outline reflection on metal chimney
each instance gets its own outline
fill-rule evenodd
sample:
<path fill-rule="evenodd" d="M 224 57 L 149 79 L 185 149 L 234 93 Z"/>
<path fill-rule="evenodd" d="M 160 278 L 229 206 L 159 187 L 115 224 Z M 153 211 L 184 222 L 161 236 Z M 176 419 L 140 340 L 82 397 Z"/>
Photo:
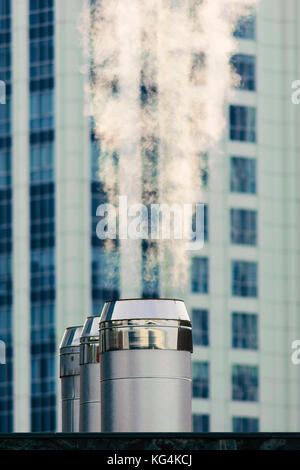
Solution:
<path fill-rule="evenodd" d="M 99 323 L 100 317 L 94 316 L 86 319 L 80 340 L 80 424 L 79 428 L 80 432 L 98 432 L 101 430 L 100 419 L 100 377 L 99 354 Z"/>
<path fill-rule="evenodd" d="M 191 367 L 192 333 L 190 320 L 184 302 L 179 300 L 159 299 L 131 299 L 106 302 L 101 315 L 99 331 L 101 372 L 101 428 L 103 432 L 191 432 Z"/>
<path fill-rule="evenodd" d="M 82 330 L 82 326 L 75 326 L 66 329 L 60 346 L 60 370 L 61 386 L 62 408 L 62 432 L 79 432 L 79 411 L 80 389 L 80 367 L 79 363 L 80 351 L 80 337 Z"/>

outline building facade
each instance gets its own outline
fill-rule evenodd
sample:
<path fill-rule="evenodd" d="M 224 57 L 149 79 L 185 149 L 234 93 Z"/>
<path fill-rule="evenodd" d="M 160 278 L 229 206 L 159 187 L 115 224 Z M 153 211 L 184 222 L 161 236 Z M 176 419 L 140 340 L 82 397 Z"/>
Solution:
<path fill-rule="evenodd" d="M 297 2 L 261 0 L 257 16 L 240 23 L 234 34 L 238 40 L 238 52 L 232 59 L 232 65 L 242 77 L 239 89 L 232 93 L 228 105 L 228 129 L 222 147 L 223 153 L 221 158 L 212 152 L 208 157 L 209 177 L 206 200 L 209 210 L 209 238 L 200 256 L 192 260 L 192 278 L 188 306 L 192 313 L 194 332 L 193 397 L 194 431 L 295 431 L 299 429 L 299 368 L 291 363 L 291 344 L 299 335 L 299 297 L 297 286 L 299 282 L 299 195 L 297 182 L 299 178 L 299 143 L 297 129 L 300 111 L 291 102 L 291 84 L 299 74 L 299 58 L 296 52 L 299 42 L 299 6 Z"/>
<path fill-rule="evenodd" d="M 291 102 L 291 82 L 299 77 L 299 37 L 300 9 L 295 0 L 262 0 L 257 15 L 239 24 L 235 32 L 239 47 L 231 62 L 242 78 L 238 90 L 233 90 L 227 106 L 228 128 L 219 149 L 207 155 L 207 169 L 203 173 L 206 226 L 204 249 L 197 255 L 192 254 L 190 285 L 185 299 L 193 320 L 194 347 L 193 364 L 193 422 L 195 431 L 298 431 L 300 421 L 300 368 L 291 363 L 291 345 L 300 333 L 298 284 L 300 266 L 298 232 L 299 226 L 298 177 L 299 145 L 297 131 L 299 111 Z M 0 365 L 0 432 L 21 431 L 52 431 L 60 429 L 58 362 L 58 346 L 65 327 L 82 323 L 88 314 L 99 314 L 104 300 L 122 296 L 120 273 L 115 272 L 112 279 L 105 280 L 106 265 L 119 257 L 117 243 L 109 260 L 96 233 L 96 207 L 106 199 L 97 174 L 99 146 L 94 137 L 92 123 L 85 115 L 84 76 L 80 71 L 85 64 L 78 28 L 79 18 L 86 0 L 0 0 L 0 79 L 6 83 L 6 105 L 0 105 L 0 339 L 6 342 L 7 365 Z M 159 287 L 141 284 L 141 296 L 158 295 Z M 148 246 L 142 246 L 144 257 Z"/>

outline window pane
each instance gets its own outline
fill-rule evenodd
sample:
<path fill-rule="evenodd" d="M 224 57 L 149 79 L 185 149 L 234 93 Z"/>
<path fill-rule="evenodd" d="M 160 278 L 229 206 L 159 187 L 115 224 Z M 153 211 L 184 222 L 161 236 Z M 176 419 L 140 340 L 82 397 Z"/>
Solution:
<path fill-rule="evenodd" d="M 254 40 L 256 35 L 256 18 L 255 14 L 252 14 L 252 15 L 248 17 L 244 17 L 240 18 L 237 24 L 234 32 L 234 36 L 239 38 L 251 40 Z"/>
<path fill-rule="evenodd" d="M 240 365 L 232 365 L 232 400 L 241 401 L 250 401 L 254 402 L 258 401 L 258 388 L 259 384 L 258 371 L 258 366 Z"/>
<path fill-rule="evenodd" d="M 256 245 L 257 233 L 257 215 L 256 211 L 252 210 L 238 209 L 231 209 L 231 243 L 235 244 L 250 245 Z"/>
<path fill-rule="evenodd" d="M 258 320 L 257 315 L 253 314 L 241 313 L 232 313 L 232 348 L 251 349 L 255 350 L 258 349 Z"/>
<path fill-rule="evenodd" d="M 256 108 L 252 107 L 242 106 L 236 106 L 230 105 L 230 139 L 232 140 L 248 142 L 252 143 L 256 142 Z"/>
<path fill-rule="evenodd" d="M 232 424 L 233 422 L 233 432 L 239 432 L 243 433 L 248 432 L 259 432 L 259 420 L 258 418 L 246 417 L 233 417 Z"/>
<path fill-rule="evenodd" d="M 200 398 L 209 399 L 209 364 L 205 362 L 193 362 L 192 364 L 193 386 L 192 384 L 193 390 L 193 398 Z"/>
<path fill-rule="evenodd" d="M 192 271 L 191 288 L 192 292 L 199 293 L 208 293 L 209 289 L 209 273 L 208 258 L 192 258 Z"/>
<path fill-rule="evenodd" d="M 0 105 L 0 132 L 1 138 L 0 161 L 0 339 L 5 344 L 1 348 L 5 354 L 5 364 L 0 364 L 0 432 L 13 432 L 13 333 L 12 329 L 13 321 L 13 277 L 12 272 L 13 232 L 12 227 L 13 201 L 14 195 L 12 185 L 12 145 L 13 141 L 11 120 L 12 90 L 11 76 L 12 54 L 11 13 L 11 0 L 1 0 L 0 5 L 0 78 L 3 83 L 6 101 L 5 105 Z"/>
<path fill-rule="evenodd" d="M 231 184 L 230 184 L 232 192 L 237 192 L 255 194 L 256 192 L 256 162 L 254 159 L 239 157 L 232 157 L 231 160 Z"/>
<path fill-rule="evenodd" d="M 203 204 L 203 214 L 202 212 L 202 208 L 201 206 L 201 211 L 199 211 L 199 217 L 200 221 L 197 221 L 196 212 L 196 210 L 193 214 L 192 219 L 192 233 L 193 231 L 192 241 L 196 241 L 196 234 L 201 233 L 201 239 L 202 237 L 202 228 L 203 230 L 203 236 L 204 242 L 208 242 L 209 240 L 209 208 L 207 204 Z M 197 225 L 198 222 L 198 227 Z"/>
<path fill-rule="evenodd" d="M 193 339 L 194 345 L 201 346 L 209 346 L 209 314 L 207 310 L 192 309 Z"/>
<path fill-rule="evenodd" d="M 237 54 L 232 57 L 231 63 L 236 72 L 240 78 L 240 82 L 238 86 L 241 89 L 251 91 L 255 91 L 256 87 L 256 60 L 255 56 L 243 54 Z"/>
<path fill-rule="evenodd" d="M 54 0 L 31 0 L 29 15 L 29 37 L 30 41 L 29 50 L 30 106 L 30 225 L 31 270 L 30 275 L 31 323 L 31 431 L 38 432 L 55 431 L 56 399 L 55 385 L 56 381 L 56 346 L 54 316 L 55 306 L 55 208 L 54 157 L 55 140 L 54 124 L 54 64 L 53 60 L 54 48 L 54 19 L 53 12 Z"/>
<path fill-rule="evenodd" d="M 257 297 L 258 293 L 257 280 L 257 262 L 236 261 L 232 261 L 232 296 L 251 297 Z"/>
<path fill-rule="evenodd" d="M 193 432 L 209 432 L 210 428 L 210 416 L 206 414 L 193 414 Z"/>

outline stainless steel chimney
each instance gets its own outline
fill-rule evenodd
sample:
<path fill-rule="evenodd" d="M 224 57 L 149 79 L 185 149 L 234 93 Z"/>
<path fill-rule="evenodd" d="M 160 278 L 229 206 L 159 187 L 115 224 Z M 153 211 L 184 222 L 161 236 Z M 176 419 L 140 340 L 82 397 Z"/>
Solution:
<path fill-rule="evenodd" d="M 75 326 L 66 329 L 60 346 L 60 368 L 61 388 L 62 410 L 62 432 L 79 432 L 79 412 L 80 390 L 80 367 L 79 363 L 80 351 L 80 337 L 82 330 L 82 326 Z"/>
<path fill-rule="evenodd" d="M 101 412 L 101 428 L 103 432 L 191 432 L 191 368 L 192 334 L 190 319 L 183 301 L 166 299 L 130 299 L 106 302 L 101 315 L 99 330 L 101 370 L 100 374 L 102 407 Z"/>
<path fill-rule="evenodd" d="M 86 319 L 80 340 L 80 423 L 79 428 L 80 432 L 101 432 L 100 409 L 100 378 L 99 355 L 99 323 L 100 317 L 94 316 Z"/>

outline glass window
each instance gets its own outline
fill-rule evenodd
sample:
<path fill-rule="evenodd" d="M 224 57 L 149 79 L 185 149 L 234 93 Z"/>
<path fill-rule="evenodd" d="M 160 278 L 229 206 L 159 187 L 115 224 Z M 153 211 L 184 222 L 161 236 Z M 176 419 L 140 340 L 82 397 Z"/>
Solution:
<path fill-rule="evenodd" d="M 232 365 L 232 400 L 239 401 L 245 401 L 258 402 L 258 389 L 259 385 L 258 366 L 242 365 Z"/>
<path fill-rule="evenodd" d="M 203 204 L 203 213 L 202 210 L 202 206 L 200 212 L 199 210 L 200 220 L 199 222 L 200 228 L 196 226 L 196 211 L 194 211 L 192 218 L 192 233 L 193 231 L 192 241 L 195 241 L 196 237 L 196 233 L 203 229 L 203 234 L 201 233 L 201 239 L 203 235 L 204 241 L 204 242 L 208 242 L 209 240 L 209 208 L 207 204 Z M 201 226 L 204 224 L 204 227 Z"/>
<path fill-rule="evenodd" d="M 92 161 L 91 168 L 91 179 L 96 181 L 99 180 L 99 162 L 100 150 L 99 141 L 95 140 L 93 140 L 91 146 L 91 157 Z"/>
<path fill-rule="evenodd" d="M 6 363 L 1 365 L 0 366 L 0 432 L 13 432 L 13 356 L 12 317 L 12 307 L 7 303 L 12 303 L 6 301 L 6 305 L 1 305 L 0 314 L 0 338 L 5 344 L 5 353 Z M 6 296 L 7 301 L 9 296 Z"/>
<path fill-rule="evenodd" d="M 199 154 L 200 164 L 200 175 L 202 186 L 202 188 L 206 189 L 208 188 L 209 172 L 208 159 L 208 155 L 206 152 L 202 152 Z"/>
<path fill-rule="evenodd" d="M 193 293 L 201 293 L 205 294 L 209 292 L 209 265 L 208 258 L 201 257 L 197 257 L 192 259 L 192 270 L 191 289 Z"/>
<path fill-rule="evenodd" d="M 253 143 L 256 142 L 256 108 L 252 107 L 232 105 L 230 107 L 230 140 L 249 142 Z"/>
<path fill-rule="evenodd" d="M 53 164 L 54 160 L 54 143 L 46 143 L 39 145 L 31 145 L 30 150 L 30 177 L 32 183 L 44 182 L 48 182 L 53 181 L 54 177 L 54 168 Z"/>
<path fill-rule="evenodd" d="M 259 432 L 259 420 L 258 418 L 248 417 L 233 417 L 232 422 L 232 426 L 233 432 L 245 433 L 254 432 Z"/>
<path fill-rule="evenodd" d="M 256 194 L 256 162 L 254 159 L 241 157 L 231 157 L 231 179 L 230 188 L 232 192 L 239 192 L 243 193 Z"/>
<path fill-rule="evenodd" d="M 232 261 L 232 296 L 249 297 L 257 297 L 258 293 L 257 280 L 257 262 L 236 261 Z"/>
<path fill-rule="evenodd" d="M 234 31 L 234 36 L 238 38 L 250 40 L 254 40 L 256 36 L 256 17 L 254 13 L 250 16 L 246 17 L 241 17 L 238 21 L 236 27 Z"/>
<path fill-rule="evenodd" d="M 6 363 L 0 366 L 0 432 L 13 432 L 13 342 L 12 321 L 13 311 L 12 307 L 13 301 L 13 284 L 12 261 L 13 238 L 12 225 L 12 209 L 13 193 L 12 189 L 11 154 L 12 141 L 11 116 L 12 91 L 11 76 L 12 54 L 11 15 L 11 0 L 1 0 L 0 5 L 0 79 L 5 82 L 6 105 L 0 105 L 0 131 L 1 139 L 0 162 L 0 340 L 5 343 L 5 355 Z"/>
<path fill-rule="evenodd" d="M 208 310 L 200 309 L 192 309 L 192 318 L 193 330 L 192 328 L 193 336 L 193 341 L 194 345 L 201 346 L 209 346 L 209 315 Z"/>
<path fill-rule="evenodd" d="M 30 88 L 30 176 L 31 180 L 30 191 L 30 236 L 31 258 L 31 361 L 32 365 L 31 386 L 31 431 L 36 432 L 55 431 L 56 401 L 55 383 L 56 379 L 55 363 L 56 359 L 56 347 L 54 317 L 55 302 L 55 211 L 54 158 L 54 57 L 54 19 L 53 12 L 54 0 L 30 0 L 29 23 L 29 46 L 30 62 L 29 66 Z"/>
<path fill-rule="evenodd" d="M 196 361 L 192 363 L 192 369 L 193 381 L 192 385 L 193 395 L 194 398 L 198 398 L 209 399 L 209 363 L 205 362 L 200 362 Z"/>
<path fill-rule="evenodd" d="M 193 414 L 193 432 L 209 432 L 210 430 L 210 416 L 206 414 Z"/>
<path fill-rule="evenodd" d="M 119 272 L 118 268 L 119 264 L 119 253 L 117 249 L 113 249 L 109 252 L 105 251 L 102 246 L 92 249 L 91 279 L 91 285 L 93 305 L 93 314 L 98 316 L 103 304 L 106 300 L 119 298 Z M 104 272 L 106 275 L 102 276 Z"/>
<path fill-rule="evenodd" d="M 142 298 L 159 298 L 159 268 L 158 247 L 157 242 L 149 240 L 142 240 L 141 246 L 142 250 Z"/>
<path fill-rule="evenodd" d="M 252 349 L 254 350 L 258 349 L 258 318 L 256 314 L 240 313 L 232 313 L 232 348 L 248 349 Z"/>
<path fill-rule="evenodd" d="M 250 245 L 256 245 L 257 239 L 257 214 L 255 210 L 237 209 L 231 209 L 231 243 L 235 244 Z"/>
<path fill-rule="evenodd" d="M 236 72 L 240 78 L 240 82 L 238 86 L 241 90 L 256 91 L 256 57 L 252 55 L 240 54 L 236 54 L 231 58 L 231 63 Z"/>

